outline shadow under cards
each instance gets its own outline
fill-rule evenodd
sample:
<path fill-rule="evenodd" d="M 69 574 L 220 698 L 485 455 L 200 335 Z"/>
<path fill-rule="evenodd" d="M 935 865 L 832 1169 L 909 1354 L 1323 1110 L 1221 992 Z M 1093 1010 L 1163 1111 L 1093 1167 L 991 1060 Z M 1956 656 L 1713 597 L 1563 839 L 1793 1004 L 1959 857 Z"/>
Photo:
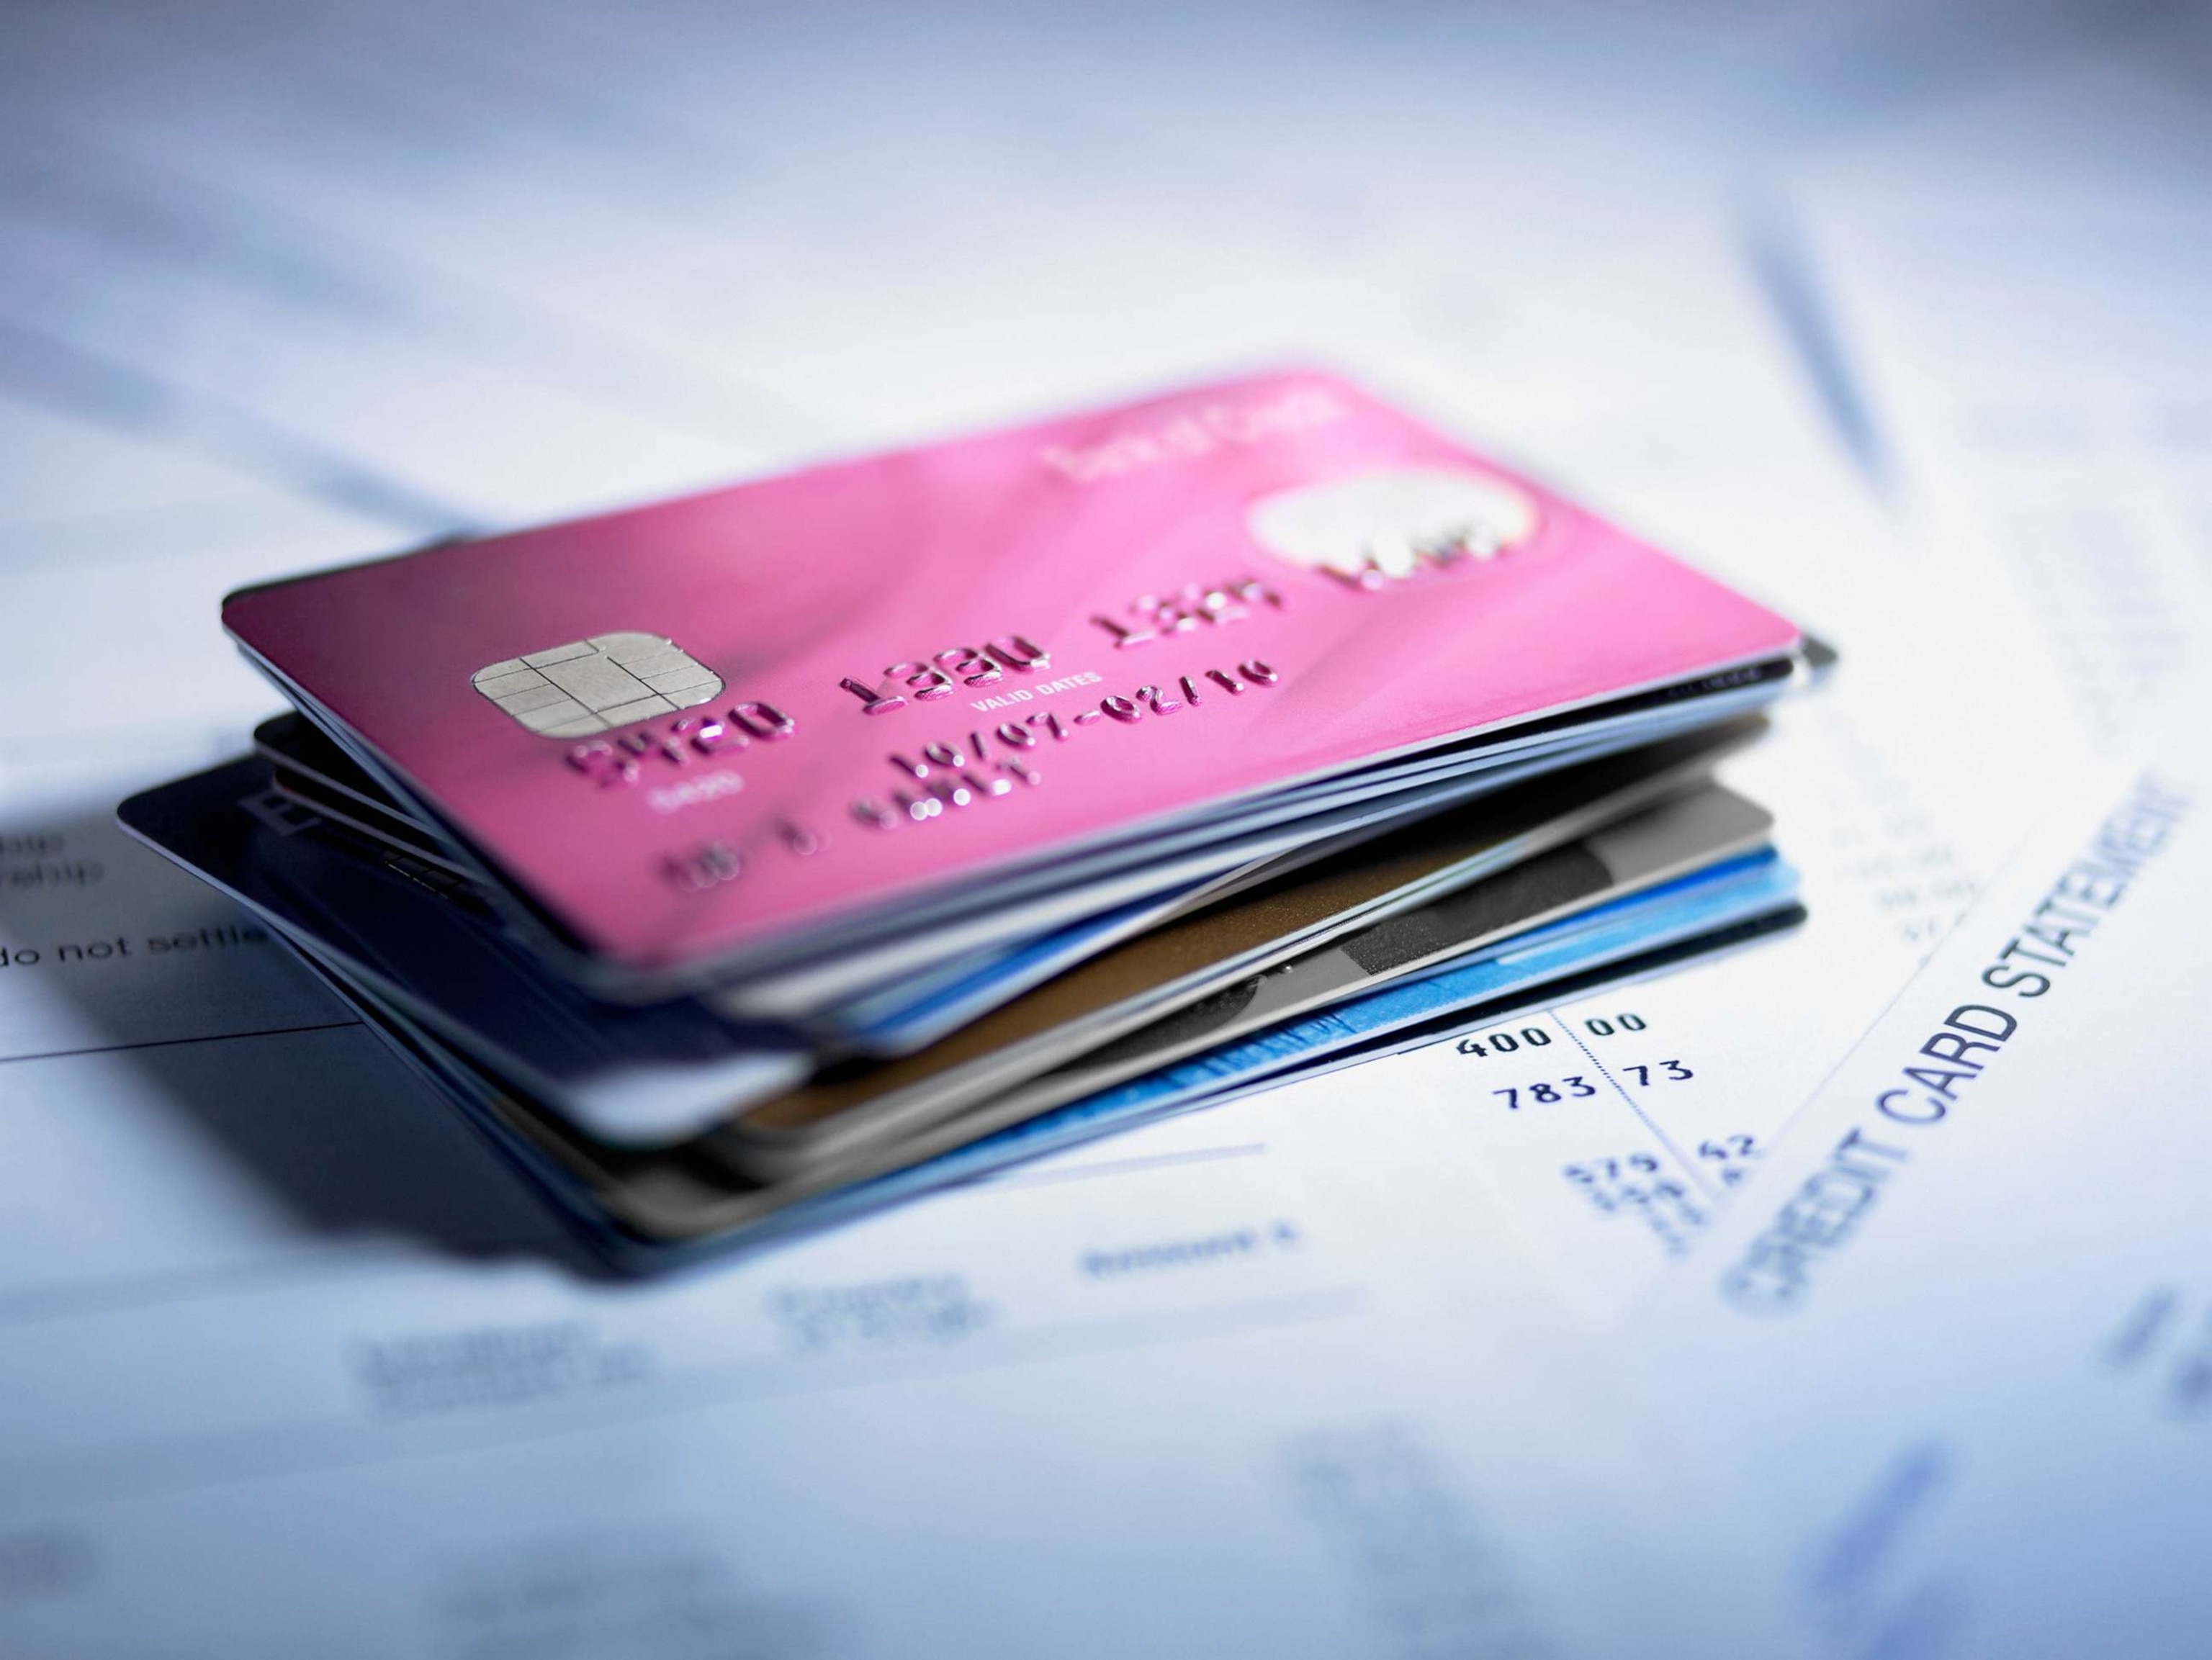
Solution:
<path fill-rule="evenodd" d="M 596 1278 L 605 1271 L 570 1236 L 548 1203 L 279 942 L 234 902 L 126 837 L 103 802 L 0 821 L 0 1112 L 68 1105 L 43 1133 L 68 1136 L 79 1122 L 105 1156 L 128 1162 L 133 1122 L 144 1126 L 145 1159 L 177 1158 L 176 1182 L 193 1180 L 190 1155 L 201 1148 L 275 1198 L 277 1209 L 308 1237 L 398 1236 L 455 1257 L 531 1254 Z M 84 1207 L 118 1203 L 166 1172 L 118 1172 L 114 1190 L 73 1196 Z M 36 1184 L 40 1171 L 17 1166 L 15 1179 Z"/>

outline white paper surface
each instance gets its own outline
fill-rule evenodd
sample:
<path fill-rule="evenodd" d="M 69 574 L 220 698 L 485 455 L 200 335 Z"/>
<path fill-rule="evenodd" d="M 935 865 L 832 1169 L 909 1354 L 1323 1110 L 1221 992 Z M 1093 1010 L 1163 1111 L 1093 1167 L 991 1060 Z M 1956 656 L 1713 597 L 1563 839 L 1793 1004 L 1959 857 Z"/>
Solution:
<path fill-rule="evenodd" d="M 2212 1384 L 2200 1177 L 2212 1150 L 2192 1085 L 2208 1057 L 2185 969 L 2212 905 L 2212 842 L 2203 821 L 2212 766 L 2201 735 L 2157 752 L 2154 765 L 2045 803 L 2035 837 L 1790 1129 L 1762 1173 L 1624 1335 L 1645 1376 L 1713 1466 L 1755 1472 L 1759 1513 L 1791 1557 L 1793 1592 L 1832 1652 L 2191 1654 L 2201 1651 Z"/>

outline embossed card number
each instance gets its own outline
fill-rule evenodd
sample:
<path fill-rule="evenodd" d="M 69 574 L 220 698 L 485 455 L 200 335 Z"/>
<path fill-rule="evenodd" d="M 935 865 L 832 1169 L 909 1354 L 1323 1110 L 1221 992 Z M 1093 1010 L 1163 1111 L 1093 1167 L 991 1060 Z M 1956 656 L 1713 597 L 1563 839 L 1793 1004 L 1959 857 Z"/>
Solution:
<path fill-rule="evenodd" d="M 1009 669 L 1029 674 L 1049 665 L 1049 653 L 1024 634 L 1012 633 L 995 637 L 982 647 L 956 645 L 937 652 L 927 661 L 902 661 L 884 669 L 881 681 L 872 684 L 849 676 L 840 681 L 841 687 L 861 700 L 863 713 L 879 714 L 916 702 L 932 701 L 951 695 L 957 686 L 986 687 L 999 683 Z"/>
<path fill-rule="evenodd" d="M 1285 603 L 1279 591 L 1253 577 L 1243 577 L 1215 584 L 1188 583 L 1165 595 L 1142 595 L 1127 605 L 1127 621 L 1095 614 L 1090 621 L 1109 634 L 1116 649 L 1132 648 L 1207 627 L 1216 627 L 1248 618 L 1256 605 L 1281 609 Z"/>
<path fill-rule="evenodd" d="M 713 757 L 748 748 L 753 741 L 781 742 L 796 732 L 796 720 L 773 705 L 758 700 L 742 700 L 717 714 L 687 715 L 664 726 L 653 726 L 577 745 L 567 754 L 569 766 L 605 787 L 637 784 L 644 761 L 650 760 L 678 766 L 689 766 L 696 757 Z"/>

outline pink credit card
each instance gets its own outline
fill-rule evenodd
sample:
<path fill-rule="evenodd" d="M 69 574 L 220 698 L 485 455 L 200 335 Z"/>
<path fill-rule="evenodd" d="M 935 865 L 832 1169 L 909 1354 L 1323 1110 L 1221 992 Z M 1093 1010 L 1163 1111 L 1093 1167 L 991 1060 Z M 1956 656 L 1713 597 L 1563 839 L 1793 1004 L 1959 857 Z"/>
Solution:
<path fill-rule="evenodd" d="M 1297 373 L 1256 377 L 1009 431 L 827 466 L 605 516 L 483 538 L 240 591 L 224 603 L 227 629 L 300 699 L 343 729 L 592 954 L 645 975 L 740 963 L 811 930 L 1040 860 L 1152 833 L 1237 800 L 1497 726 L 1789 652 L 1799 638 L 1791 623 L 1330 375 Z"/>

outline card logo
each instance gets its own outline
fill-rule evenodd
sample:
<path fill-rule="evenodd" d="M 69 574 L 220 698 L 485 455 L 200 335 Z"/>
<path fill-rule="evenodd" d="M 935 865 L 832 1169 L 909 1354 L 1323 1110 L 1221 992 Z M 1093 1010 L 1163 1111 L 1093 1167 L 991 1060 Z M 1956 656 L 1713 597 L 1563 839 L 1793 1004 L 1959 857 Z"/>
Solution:
<path fill-rule="evenodd" d="M 555 739 L 584 736 L 703 703 L 723 691 L 723 679 L 664 636 L 631 631 L 610 633 L 484 666 L 471 677 L 474 688 L 531 731 Z"/>
<path fill-rule="evenodd" d="M 1090 484 L 1166 463 L 1199 458 L 1225 448 L 1249 447 L 1332 422 L 1351 413 L 1350 405 L 1327 387 L 1298 385 L 1252 401 L 1215 401 L 1180 408 L 1170 416 L 1139 428 L 1121 431 L 1089 445 L 1050 445 L 1039 453 L 1043 464 L 1078 484 Z"/>
<path fill-rule="evenodd" d="M 1281 491 L 1260 499 L 1248 511 L 1248 529 L 1261 547 L 1297 566 L 1328 572 L 1358 586 L 1373 587 L 1463 560 L 1487 560 L 1526 542 L 1535 533 L 1540 518 L 1536 504 L 1525 492 L 1493 475 L 1430 467 L 1379 470 L 1331 482 Z"/>

